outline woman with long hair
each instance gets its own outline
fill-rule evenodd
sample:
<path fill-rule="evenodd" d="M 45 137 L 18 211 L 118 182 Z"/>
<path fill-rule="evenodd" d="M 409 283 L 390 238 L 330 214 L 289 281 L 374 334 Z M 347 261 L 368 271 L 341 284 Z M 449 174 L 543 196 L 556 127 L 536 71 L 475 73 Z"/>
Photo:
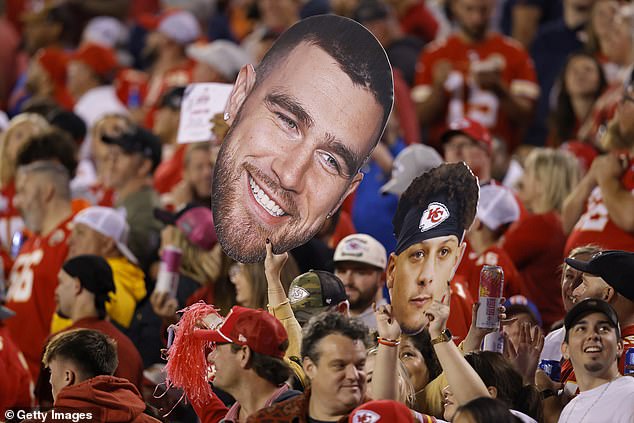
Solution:
<path fill-rule="evenodd" d="M 505 235 L 502 245 L 523 277 L 526 297 L 537 305 L 543 319 L 544 328 L 548 330 L 553 323 L 563 317 L 564 311 L 559 286 L 558 270 L 563 258 L 563 254 L 566 238 L 563 228 L 560 214 L 564 200 L 579 181 L 580 168 L 577 159 L 567 152 L 543 148 L 537 148 L 530 153 L 525 164 L 525 172 L 520 182 L 519 198 L 530 213 L 512 225 Z"/>

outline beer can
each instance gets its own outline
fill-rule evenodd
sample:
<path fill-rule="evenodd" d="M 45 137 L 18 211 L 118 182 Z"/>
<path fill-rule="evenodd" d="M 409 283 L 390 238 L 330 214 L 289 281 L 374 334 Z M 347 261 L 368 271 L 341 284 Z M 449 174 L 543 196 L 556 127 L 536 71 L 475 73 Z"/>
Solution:
<path fill-rule="evenodd" d="M 628 348 L 628 349 L 625 354 L 625 358 L 624 375 L 634 375 L 634 348 Z"/>
<path fill-rule="evenodd" d="M 539 368 L 545 372 L 549 377 L 552 381 L 559 382 L 561 378 L 561 365 L 560 361 L 554 360 L 541 360 L 539 364 Z"/>
<path fill-rule="evenodd" d="M 182 252 L 178 247 L 168 246 L 163 250 L 156 283 L 155 290 L 158 292 L 167 292 L 172 297 L 176 297 L 180 275 L 179 270 Z"/>
<path fill-rule="evenodd" d="M 502 331 L 494 331 L 496 332 L 489 333 L 485 336 L 483 341 L 482 350 L 486 351 L 490 351 L 500 353 L 504 353 L 504 339 Z"/>
<path fill-rule="evenodd" d="M 499 320 L 498 309 L 500 305 L 503 292 L 504 273 L 501 267 L 485 265 L 481 270 L 479 292 L 479 306 L 476 318 L 476 327 L 486 329 L 493 329 L 499 327 Z"/>

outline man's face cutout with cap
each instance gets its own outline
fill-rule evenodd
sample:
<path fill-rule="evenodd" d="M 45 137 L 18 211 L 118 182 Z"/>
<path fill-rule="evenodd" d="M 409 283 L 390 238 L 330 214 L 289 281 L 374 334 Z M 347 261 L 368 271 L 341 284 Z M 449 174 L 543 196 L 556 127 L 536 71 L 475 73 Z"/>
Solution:
<path fill-rule="evenodd" d="M 256 72 L 249 64 L 241 70 L 227 105 L 230 128 L 221 148 L 214 172 L 212 206 L 216 230 L 223 250 L 233 258 L 241 262 L 262 261 L 265 256 L 265 239 L 270 239 L 276 253 L 290 250 L 310 240 L 360 182 L 362 178 L 359 168 L 374 147 L 375 140 L 382 134 L 385 105 L 380 105 L 375 94 L 364 86 L 355 84 L 339 63 L 322 48 L 312 43 L 300 42 L 281 58 L 256 85 Z M 368 31 L 361 27 L 368 41 L 379 46 L 373 50 L 383 55 L 372 61 L 378 67 L 384 66 L 391 91 L 391 70 L 383 49 Z M 335 19 L 346 25 L 360 25 L 352 20 L 332 15 L 323 15 L 298 22 L 299 28 L 312 19 L 326 24 Z"/>
<path fill-rule="evenodd" d="M 461 260 L 466 245 L 462 240 L 464 236 L 456 206 L 442 198 L 431 200 L 425 207 L 418 206 L 412 207 L 405 217 L 403 227 L 398 238 L 396 251 L 390 255 L 387 270 L 387 284 L 390 292 L 393 314 L 405 334 L 416 334 L 425 328 L 429 322 L 425 312 L 435 300 L 441 302 L 448 291 L 448 286 Z"/>

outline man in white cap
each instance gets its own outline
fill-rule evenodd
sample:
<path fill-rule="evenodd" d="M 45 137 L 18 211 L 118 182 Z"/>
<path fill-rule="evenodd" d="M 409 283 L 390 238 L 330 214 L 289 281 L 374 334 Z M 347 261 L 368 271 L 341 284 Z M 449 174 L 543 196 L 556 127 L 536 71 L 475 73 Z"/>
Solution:
<path fill-rule="evenodd" d="M 69 241 L 68 259 L 81 255 L 90 254 L 104 257 L 112 269 L 114 278 L 115 290 L 111 295 L 111 300 L 106 305 L 107 314 L 123 328 L 128 328 L 132 320 L 137 303 L 146 296 L 146 290 L 143 271 L 138 267 L 136 258 L 127 246 L 129 227 L 123 214 L 114 209 L 106 207 L 94 206 L 83 210 L 77 214 L 73 220 L 73 228 Z"/>
<path fill-rule="evenodd" d="M 164 92 L 170 87 L 187 85 L 191 80 L 193 62 L 189 60 L 185 53 L 187 46 L 197 40 L 200 36 L 200 26 L 193 14 L 184 10 L 168 12 L 156 19 L 144 19 L 142 25 L 151 31 L 146 38 L 143 55 L 150 74 L 146 95 L 143 104 L 143 111 L 145 114 L 145 127 L 152 127 L 156 106 Z"/>
<path fill-rule="evenodd" d="M 361 320 L 371 329 L 376 329 L 377 325 L 372 305 L 376 303 L 378 307 L 386 302 L 381 294 L 381 289 L 383 285 L 383 275 L 387 262 L 387 253 L 383 245 L 374 238 L 366 234 L 353 234 L 342 239 L 337 246 L 334 255 L 334 273 L 343 282 L 350 305 L 350 315 Z"/>
<path fill-rule="evenodd" d="M 466 236 L 470 249 L 468 256 L 463 259 L 463 263 L 457 271 L 457 275 L 463 277 L 467 283 L 473 300 L 478 298 L 479 282 L 480 273 L 484 265 L 501 266 L 504 272 L 504 293 L 506 298 L 516 295 L 525 295 L 522 278 L 507 252 L 498 246 L 498 242 L 512 223 L 519 219 L 520 213 L 519 205 L 513 194 L 508 188 L 498 185 L 488 184 L 480 188 L 480 199 L 478 204 L 475 222 L 467 232 Z"/>
<path fill-rule="evenodd" d="M 194 44 L 189 46 L 186 52 L 188 57 L 196 62 L 193 72 L 193 82 L 206 82 L 233 83 L 242 66 L 254 62 L 247 52 L 235 43 L 225 40 L 217 40 L 206 44 Z"/>

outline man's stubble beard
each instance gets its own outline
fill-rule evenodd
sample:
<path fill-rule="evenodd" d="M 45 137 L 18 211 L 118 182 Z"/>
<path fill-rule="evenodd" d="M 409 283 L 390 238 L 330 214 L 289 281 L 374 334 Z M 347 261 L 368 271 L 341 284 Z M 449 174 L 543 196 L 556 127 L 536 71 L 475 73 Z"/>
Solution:
<path fill-rule="evenodd" d="M 212 209 L 214 220 L 214 224 L 218 239 L 224 252 L 232 258 L 242 263 L 252 263 L 264 261 L 266 254 L 265 242 L 268 237 L 271 241 L 274 253 L 279 254 L 300 246 L 309 241 L 317 233 L 303 233 L 299 229 L 300 221 L 298 217 L 293 218 L 285 224 L 283 229 L 272 232 L 266 230 L 255 222 L 256 217 L 251 216 L 245 205 L 239 203 L 239 194 L 244 188 L 241 184 L 241 169 L 244 169 L 243 163 L 236 163 L 235 151 L 231 149 L 231 140 L 233 133 L 233 129 L 237 126 L 239 119 L 237 119 L 229 130 L 221 147 L 214 170 L 212 196 Z"/>

